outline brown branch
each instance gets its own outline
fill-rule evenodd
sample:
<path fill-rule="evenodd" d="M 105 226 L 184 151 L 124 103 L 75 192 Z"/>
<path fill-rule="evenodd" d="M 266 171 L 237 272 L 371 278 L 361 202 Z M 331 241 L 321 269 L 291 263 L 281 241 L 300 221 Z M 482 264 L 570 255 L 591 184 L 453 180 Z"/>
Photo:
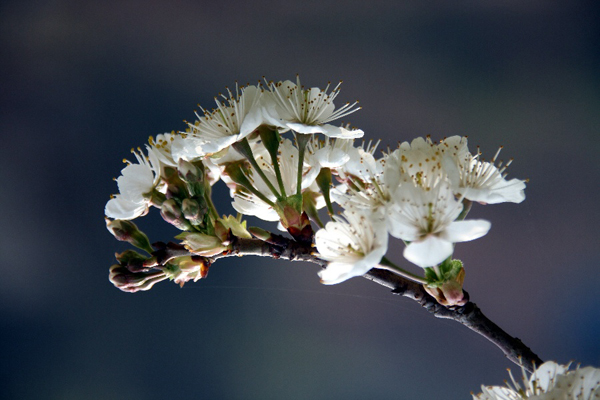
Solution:
<path fill-rule="evenodd" d="M 520 339 L 512 337 L 484 315 L 474 302 L 467 302 L 464 306 L 449 308 L 439 304 L 434 298 L 426 292 L 422 285 L 383 269 L 374 268 L 362 277 L 388 288 L 394 293 L 414 300 L 437 318 L 450 319 L 458 322 L 487 339 L 499 347 L 508 359 L 519 365 L 523 365 L 529 372 L 533 372 L 535 365 L 540 366 L 544 362 L 526 346 Z M 209 264 L 220 258 L 235 256 L 253 255 L 293 261 L 303 261 L 315 263 L 323 268 L 328 263 L 320 258 L 312 246 L 296 242 L 280 235 L 272 234 L 267 242 L 257 239 L 245 239 L 233 237 L 230 251 L 208 258 Z M 170 259 L 184 255 L 189 255 L 185 249 L 179 245 L 171 243 L 167 245 L 157 243 L 153 246 L 160 248 L 153 254 L 160 265 Z M 468 294 L 464 292 L 467 299 Z"/>

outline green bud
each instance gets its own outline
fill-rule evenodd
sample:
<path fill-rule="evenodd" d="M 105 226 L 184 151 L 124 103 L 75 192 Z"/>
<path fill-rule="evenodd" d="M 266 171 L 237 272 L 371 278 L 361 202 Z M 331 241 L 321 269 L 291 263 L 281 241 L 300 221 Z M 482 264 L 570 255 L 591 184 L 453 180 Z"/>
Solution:
<path fill-rule="evenodd" d="M 147 259 L 147 258 L 133 250 L 129 249 L 119 254 L 120 253 L 115 254 L 116 259 L 122 266 L 126 267 L 129 271 L 134 272 L 142 272 L 147 271 L 150 269 L 143 264 Z"/>
<path fill-rule="evenodd" d="M 118 241 L 125 241 L 140 249 L 150 253 L 153 251 L 148 238 L 133 222 L 126 220 L 111 220 L 107 218 L 105 219 L 107 228 L 115 237 Z"/>
<path fill-rule="evenodd" d="M 207 276 L 210 266 L 210 262 L 207 258 L 199 256 L 183 256 L 170 261 L 164 271 L 165 275 L 183 288 L 184 283 L 193 280 L 194 282 Z"/>
<path fill-rule="evenodd" d="M 465 272 L 461 260 L 452 260 L 449 258 L 437 267 L 437 272 L 432 268 L 425 268 L 425 276 L 428 282 L 423 288 L 442 305 L 447 306 L 462 306 L 468 302 L 462 287 L 464 282 Z"/>
<path fill-rule="evenodd" d="M 312 241 L 313 231 L 307 213 L 302 211 L 302 207 L 303 199 L 301 194 L 290 196 L 282 200 L 277 201 L 274 208 L 277 212 L 280 218 L 282 224 L 294 238 L 297 241 L 305 243 L 311 243 Z"/>
<path fill-rule="evenodd" d="M 186 184 L 179 176 L 178 170 L 172 167 L 164 167 L 164 180 L 167 185 L 166 198 L 176 198 L 181 199 L 189 197 L 188 189 Z"/>
<path fill-rule="evenodd" d="M 192 196 L 201 197 L 204 195 L 204 168 L 202 162 L 193 163 L 180 159 L 179 161 L 178 170 L 180 178 L 187 183 L 190 192 Z"/>
<path fill-rule="evenodd" d="M 113 265 L 109 270 L 109 281 L 118 288 L 123 291 L 133 293 L 139 291 L 143 291 L 151 289 L 153 285 L 167 278 L 166 277 L 165 272 L 161 271 L 134 273 L 120 265 Z"/>
<path fill-rule="evenodd" d="M 185 248 L 194 254 L 209 257 L 222 253 L 228 249 L 227 245 L 223 243 L 221 239 L 215 236 L 196 232 L 183 232 L 175 237 L 176 239 L 180 239 Z"/>
<path fill-rule="evenodd" d="M 194 225 L 203 225 L 205 215 L 207 211 L 207 207 L 204 201 L 203 208 L 196 199 L 184 199 L 181 206 L 182 212 L 185 218 L 189 221 Z M 203 200 L 202 198 L 199 200 Z"/>
<path fill-rule="evenodd" d="M 175 199 L 169 199 L 162 203 L 161 210 L 161 215 L 165 221 L 167 221 L 181 230 L 188 230 L 192 229 L 190 222 L 185 219 L 183 215 L 182 211 L 180 207 Z"/>

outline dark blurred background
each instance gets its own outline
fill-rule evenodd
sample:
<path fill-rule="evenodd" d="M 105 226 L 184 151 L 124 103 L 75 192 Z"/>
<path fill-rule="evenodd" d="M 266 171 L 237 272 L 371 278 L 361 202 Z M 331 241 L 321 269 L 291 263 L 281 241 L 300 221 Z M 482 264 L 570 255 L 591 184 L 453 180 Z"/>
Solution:
<path fill-rule="evenodd" d="M 0 136 L 0 232 L 0 398 L 14 399 L 466 399 L 483 384 L 501 384 L 511 364 L 496 347 L 455 322 L 437 320 L 413 302 L 359 277 L 331 288 L 318 283 L 316 266 L 254 258 L 221 260 L 212 267 L 208 279 L 181 288 L 164 282 L 148 292 L 127 295 L 113 287 L 106 278 L 115 252 L 126 248 L 106 231 L 102 214 L 130 148 L 144 145 L 149 135 L 184 129 L 183 119 L 193 120 L 197 102 L 210 109 L 214 96 L 236 81 L 254 83 L 264 75 L 271 80 L 291 79 L 299 72 L 305 85 L 323 87 L 327 81 L 345 80 L 339 102 L 359 100 L 364 109 L 346 119 L 386 146 L 430 134 L 436 140 L 448 135 L 468 135 L 472 152 L 478 144 L 489 158 L 503 144 L 502 159 L 515 158 L 509 177 L 530 178 L 525 203 L 474 207 L 471 216 L 491 220 L 493 229 L 484 238 L 457 246 L 456 255 L 466 263 L 466 290 L 490 318 L 531 347 L 541 358 L 600 366 L 599 258 L 600 47 L 600 2 L 594 1 L 345 1 L 233 1 L 213 2 L 124 0 L 120 1 L 45 1 L 4 1 L 0 7 Z M 154 240 L 169 240 L 175 233 L 153 212 L 139 223 Z M 229 212 L 227 190 L 216 190 L 221 212 Z M 389 257 L 405 265 L 399 246 L 393 246 Z"/>

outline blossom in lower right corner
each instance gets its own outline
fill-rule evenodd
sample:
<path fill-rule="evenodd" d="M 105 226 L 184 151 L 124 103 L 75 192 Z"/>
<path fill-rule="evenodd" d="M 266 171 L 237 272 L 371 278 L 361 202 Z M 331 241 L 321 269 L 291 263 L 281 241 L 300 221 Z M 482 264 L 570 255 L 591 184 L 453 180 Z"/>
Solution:
<path fill-rule="evenodd" d="M 473 400 L 519 400 L 523 399 L 542 400 L 600 400 L 600 369 L 591 367 L 578 368 L 569 371 L 569 366 L 560 365 L 552 361 L 542 364 L 528 379 L 524 370 L 521 384 L 516 382 L 509 370 L 512 386 L 509 382 L 506 386 L 482 386 L 482 393 L 473 396 Z"/>
<path fill-rule="evenodd" d="M 327 223 L 325 227 L 316 232 L 315 239 L 316 246 L 321 258 L 329 262 L 326 268 L 318 272 L 323 284 L 337 284 L 353 277 L 363 275 L 371 269 L 377 266 L 387 251 L 388 236 L 384 220 L 376 215 L 372 215 L 362 210 L 347 208 L 343 214 L 345 220 L 337 217 L 335 221 Z"/>

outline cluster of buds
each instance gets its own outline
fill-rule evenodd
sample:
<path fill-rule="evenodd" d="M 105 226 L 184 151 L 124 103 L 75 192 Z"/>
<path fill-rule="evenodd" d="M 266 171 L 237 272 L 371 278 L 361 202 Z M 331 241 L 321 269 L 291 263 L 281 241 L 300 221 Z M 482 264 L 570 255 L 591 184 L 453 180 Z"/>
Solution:
<path fill-rule="evenodd" d="M 442 304 L 450 306 L 465 304 L 462 288 L 465 273 L 461 262 L 451 259 L 455 244 L 483 237 L 492 226 L 487 220 L 465 220 L 472 204 L 520 203 L 524 198 L 525 180 L 506 179 L 506 165 L 497 162 L 498 153 L 489 161 L 483 160 L 479 149 L 474 155 L 469 151 L 466 137 L 454 136 L 435 142 L 428 138 L 417 138 L 375 157 L 376 144 L 355 143 L 364 132 L 345 124 L 334 126 L 331 122 L 357 111 L 357 102 L 336 108 L 334 102 L 340 91 L 340 85 L 323 89 L 303 87 L 298 77 L 295 81 L 261 82 L 257 85 L 238 86 L 216 99 L 216 106 L 212 111 L 202 108 L 184 132 L 162 134 L 150 139 L 146 157 L 140 149 L 134 153 L 138 163 L 129 163 L 117 180 L 120 192 L 107 203 L 106 216 L 115 220 L 131 220 L 145 214 L 151 206 L 159 208 L 163 219 L 183 231 L 177 238 L 192 255 L 210 257 L 229 252 L 235 238 L 251 238 L 242 216 L 251 216 L 267 221 L 274 221 L 300 245 L 315 246 L 319 257 L 329 264 L 320 274 L 322 283 L 335 284 L 365 273 L 372 268 L 390 269 L 422 284 Z M 229 187 L 233 206 L 239 216 L 220 216 L 211 198 L 212 185 L 221 180 Z M 385 258 L 391 237 L 405 243 L 403 258 L 422 269 L 422 277 L 409 272 Z M 321 222 L 324 215 L 329 215 L 330 222 Z"/>

